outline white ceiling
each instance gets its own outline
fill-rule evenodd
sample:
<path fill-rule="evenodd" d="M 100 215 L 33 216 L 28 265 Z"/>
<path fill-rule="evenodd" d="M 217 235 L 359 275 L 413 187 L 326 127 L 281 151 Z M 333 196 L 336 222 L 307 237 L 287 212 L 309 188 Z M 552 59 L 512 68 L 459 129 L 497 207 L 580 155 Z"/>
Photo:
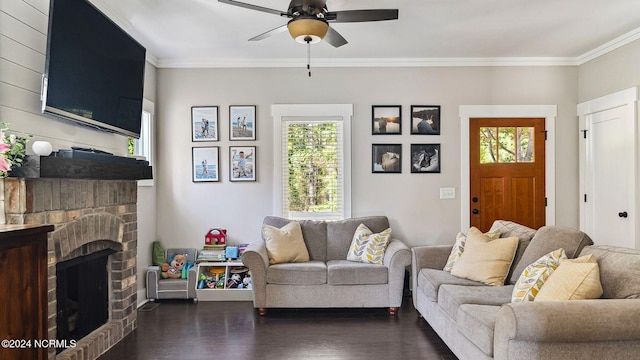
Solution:
<path fill-rule="evenodd" d="M 454 63 L 458 64 L 499 63 L 578 64 L 618 46 L 640 38 L 640 0 L 477 0 L 326 0 L 330 11 L 360 9 L 399 8 L 399 19 L 394 21 L 330 24 L 350 42 L 337 49 L 323 42 L 312 46 L 311 51 L 315 64 L 352 66 Z M 285 66 L 306 60 L 306 46 L 298 44 L 285 32 L 260 41 L 248 42 L 249 38 L 286 23 L 286 18 L 220 3 L 216 0 L 90 0 L 146 47 L 158 66 Z M 284 11 L 288 8 L 289 0 L 243 0 L 248 3 Z"/>

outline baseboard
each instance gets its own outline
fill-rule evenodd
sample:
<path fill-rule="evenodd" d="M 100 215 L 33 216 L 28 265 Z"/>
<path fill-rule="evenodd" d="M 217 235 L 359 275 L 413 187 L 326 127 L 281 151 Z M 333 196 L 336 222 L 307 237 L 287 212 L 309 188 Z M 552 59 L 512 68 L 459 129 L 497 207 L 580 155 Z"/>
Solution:
<path fill-rule="evenodd" d="M 146 298 L 146 288 L 144 288 L 137 291 L 137 308 L 139 308 L 148 302 L 149 302 L 149 299 Z"/>

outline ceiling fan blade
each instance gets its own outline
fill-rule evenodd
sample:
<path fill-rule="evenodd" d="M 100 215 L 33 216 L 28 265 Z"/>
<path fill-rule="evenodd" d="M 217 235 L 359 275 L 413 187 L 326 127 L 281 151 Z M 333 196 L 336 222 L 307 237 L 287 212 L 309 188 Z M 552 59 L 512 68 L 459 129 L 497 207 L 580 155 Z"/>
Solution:
<path fill-rule="evenodd" d="M 340 34 L 335 30 L 333 28 L 329 27 L 327 33 L 324 38 L 325 41 L 334 47 L 339 47 L 348 43 L 346 39 Z"/>
<path fill-rule="evenodd" d="M 287 31 L 287 24 L 280 26 L 261 34 L 249 39 L 249 41 L 257 41 L 262 40 L 271 36 Z"/>
<path fill-rule="evenodd" d="M 233 0 L 218 0 L 219 2 L 231 5 L 245 8 L 258 11 L 274 14 L 281 16 L 287 16 L 286 12 L 282 12 L 282 11 L 264 7 L 259 6 L 245 3 Z"/>
<path fill-rule="evenodd" d="M 375 21 L 394 20 L 398 19 L 398 9 L 372 9 L 370 10 L 352 10 L 329 12 L 325 13 L 325 19 L 330 22 L 346 23 L 347 22 L 364 22 Z"/>

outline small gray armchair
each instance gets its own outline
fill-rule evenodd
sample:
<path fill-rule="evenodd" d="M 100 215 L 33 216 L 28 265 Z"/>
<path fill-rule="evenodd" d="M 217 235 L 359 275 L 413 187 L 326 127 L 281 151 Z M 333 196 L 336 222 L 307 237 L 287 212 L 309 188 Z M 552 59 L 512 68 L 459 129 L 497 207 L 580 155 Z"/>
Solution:
<path fill-rule="evenodd" d="M 161 277 L 161 270 L 147 270 L 146 277 L 146 286 L 147 298 L 152 302 L 158 299 L 193 299 L 197 301 L 196 295 L 197 271 L 197 267 L 195 266 L 188 270 L 187 279 L 173 279 L 169 278 L 165 279 Z M 170 248 L 165 251 L 165 259 L 167 261 L 177 254 L 187 254 L 187 261 L 191 263 L 195 263 L 197 256 L 197 249 L 193 248 Z"/>

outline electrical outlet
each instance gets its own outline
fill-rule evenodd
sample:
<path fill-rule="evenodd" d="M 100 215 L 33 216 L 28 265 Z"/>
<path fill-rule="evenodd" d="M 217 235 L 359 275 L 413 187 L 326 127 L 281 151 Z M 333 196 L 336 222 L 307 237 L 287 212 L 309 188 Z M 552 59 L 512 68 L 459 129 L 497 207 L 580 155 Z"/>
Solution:
<path fill-rule="evenodd" d="M 456 193 L 455 188 L 440 188 L 440 199 L 455 199 L 456 197 Z"/>

